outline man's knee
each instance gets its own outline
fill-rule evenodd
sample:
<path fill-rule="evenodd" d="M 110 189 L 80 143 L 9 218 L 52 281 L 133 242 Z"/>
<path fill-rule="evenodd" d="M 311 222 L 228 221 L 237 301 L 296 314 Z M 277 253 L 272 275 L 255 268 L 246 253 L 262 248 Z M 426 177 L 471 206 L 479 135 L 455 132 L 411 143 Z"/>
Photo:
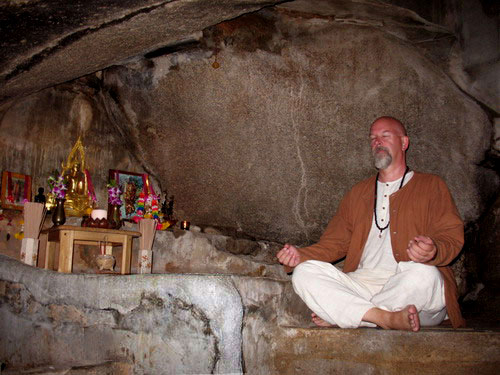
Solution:
<path fill-rule="evenodd" d="M 314 263 L 314 261 L 305 261 L 296 266 L 293 271 L 292 278 L 292 283 L 295 288 L 297 284 L 301 284 L 309 279 L 310 279 L 311 276 L 315 274 L 314 270 L 316 267 Z"/>
<path fill-rule="evenodd" d="M 442 276 L 437 267 L 433 266 L 426 265 L 421 263 L 407 262 L 400 262 L 400 270 L 403 272 L 405 281 L 410 284 L 416 287 L 422 288 L 435 287 L 442 284 L 443 280 Z"/>
<path fill-rule="evenodd" d="M 295 267 L 292 276 L 292 285 L 297 292 L 297 288 L 307 288 L 307 286 L 312 284 L 316 279 L 322 275 L 326 274 L 331 271 L 330 267 L 334 267 L 331 264 L 320 261 L 313 260 L 309 260 L 299 264 L 299 265 Z"/>

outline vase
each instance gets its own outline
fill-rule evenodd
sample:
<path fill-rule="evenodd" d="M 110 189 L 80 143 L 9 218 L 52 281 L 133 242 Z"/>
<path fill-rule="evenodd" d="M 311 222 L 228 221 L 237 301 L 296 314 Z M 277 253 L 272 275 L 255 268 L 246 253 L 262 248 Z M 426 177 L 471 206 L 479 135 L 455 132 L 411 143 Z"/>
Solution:
<path fill-rule="evenodd" d="M 110 228 L 115 229 L 119 229 L 122 225 L 120 209 L 120 205 L 109 205 L 108 208 L 108 221 L 110 224 Z"/>
<path fill-rule="evenodd" d="M 56 226 L 62 225 L 65 223 L 66 219 L 64 207 L 65 199 L 59 198 L 55 199 L 56 203 L 56 207 L 54 209 L 52 216 L 52 221 L 55 227 Z"/>

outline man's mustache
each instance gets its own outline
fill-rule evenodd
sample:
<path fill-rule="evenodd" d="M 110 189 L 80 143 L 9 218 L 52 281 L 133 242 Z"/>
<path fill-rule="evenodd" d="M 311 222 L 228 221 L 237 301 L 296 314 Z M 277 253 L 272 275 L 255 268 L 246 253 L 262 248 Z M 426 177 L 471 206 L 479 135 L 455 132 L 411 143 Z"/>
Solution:
<path fill-rule="evenodd" d="M 373 155 L 374 155 L 379 151 L 384 151 L 389 154 L 389 152 L 388 148 L 382 146 L 378 146 L 374 149 L 373 150 Z"/>

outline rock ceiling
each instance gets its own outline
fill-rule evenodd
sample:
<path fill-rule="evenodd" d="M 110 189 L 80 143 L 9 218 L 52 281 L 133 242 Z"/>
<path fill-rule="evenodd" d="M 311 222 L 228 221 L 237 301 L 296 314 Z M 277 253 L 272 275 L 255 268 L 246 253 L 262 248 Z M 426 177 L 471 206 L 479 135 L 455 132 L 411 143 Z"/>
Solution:
<path fill-rule="evenodd" d="M 0 61 L 0 104 L 17 97 L 25 95 L 102 70 L 110 66 L 126 64 L 157 50 L 161 51 L 202 38 L 202 30 L 224 21 L 271 6 L 279 4 L 289 12 L 310 13 L 340 22 L 382 27 L 391 34 L 424 46 L 427 40 L 441 40 L 446 44 L 455 39 L 453 28 L 462 27 L 456 24 L 458 0 L 421 2 L 417 0 L 298 0 L 294 1 L 266 0 L 74 0 L 7 0 L 0 3 L 0 47 L 3 55 Z M 458 74 L 449 72 L 462 89 L 497 111 L 496 94 L 481 93 L 477 88 L 482 84 L 463 76 L 461 69 Z M 498 17 L 498 6 L 494 7 L 489 0 L 476 1 L 476 6 L 491 10 L 489 16 Z M 486 65 L 490 76 L 494 73 L 489 60 Z M 445 61 L 449 57 L 437 56 L 437 60 Z M 450 46 L 446 46 L 440 51 L 450 51 Z"/>
<path fill-rule="evenodd" d="M 2 58 L 0 62 L 0 102 L 89 74 L 113 65 L 121 64 L 152 51 L 185 42 L 195 38 L 197 33 L 207 27 L 238 16 L 280 2 L 275 0 L 170 0 L 166 1 L 122 0 L 7 0 L 0 5 L 0 25 Z"/>

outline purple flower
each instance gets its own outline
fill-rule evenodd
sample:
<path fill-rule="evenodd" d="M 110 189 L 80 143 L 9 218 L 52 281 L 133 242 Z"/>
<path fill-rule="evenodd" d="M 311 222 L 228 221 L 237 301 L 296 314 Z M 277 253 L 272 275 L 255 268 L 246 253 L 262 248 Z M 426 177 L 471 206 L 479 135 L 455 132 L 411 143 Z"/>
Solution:
<path fill-rule="evenodd" d="M 57 179 L 52 176 L 51 175 L 48 179 L 48 183 L 50 188 L 51 193 L 53 194 L 56 199 L 64 199 L 66 194 L 67 187 L 66 186 L 66 182 L 63 177 L 64 176 L 59 175 Z"/>
<path fill-rule="evenodd" d="M 122 204 L 122 200 L 121 200 L 120 196 L 122 192 L 119 187 L 114 184 L 109 184 L 108 187 L 108 203 L 112 205 L 116 205 L 118 206 Z"/>

